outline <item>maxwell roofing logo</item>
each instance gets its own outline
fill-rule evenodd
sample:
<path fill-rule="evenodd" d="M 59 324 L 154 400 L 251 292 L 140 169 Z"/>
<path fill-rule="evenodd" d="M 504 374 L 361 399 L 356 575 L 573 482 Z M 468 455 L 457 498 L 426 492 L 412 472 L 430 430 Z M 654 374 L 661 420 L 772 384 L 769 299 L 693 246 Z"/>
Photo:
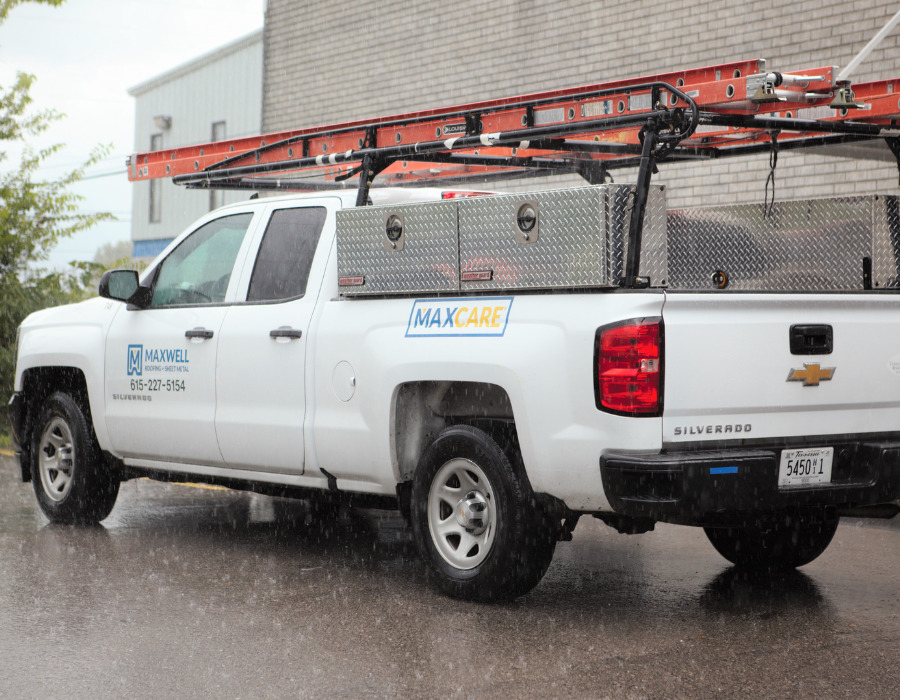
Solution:
<path fill-rule="evenodd" d="M 405 337 L 500 337 L 505 334 L 513 298 L 509 297 L 417 300 L 413 304 Z"/>
<path fill-rule="evenodd" d="M 129 344 L 127 350 L 127 376 L 142 376 L 143 369 L 150 371 L 175 371 L 184 372 L 188 371 L 189 358 L 185 348 L 172 349 L 168 348 L 152 348 L 144 349 L 143 344 Z"/>
<path fill-rule="evenodd" d="M 129 345 L 127 355 L 127 376 L 142 376 L 142 361 L 143 345 Z"/>

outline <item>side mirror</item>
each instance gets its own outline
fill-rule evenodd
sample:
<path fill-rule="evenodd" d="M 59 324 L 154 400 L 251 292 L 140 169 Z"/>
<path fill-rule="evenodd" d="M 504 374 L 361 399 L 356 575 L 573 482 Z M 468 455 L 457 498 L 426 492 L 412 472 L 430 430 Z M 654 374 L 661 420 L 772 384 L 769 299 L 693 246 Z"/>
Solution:
<path fill-rule="evenodd" d="M 112 270 L 104 273 L 99 284 L 99 295 L 104 298 L 126 302 L 142 308 L 146 306 L 149 289 L 140 287 L 138 273 L 134 270 Z"/>

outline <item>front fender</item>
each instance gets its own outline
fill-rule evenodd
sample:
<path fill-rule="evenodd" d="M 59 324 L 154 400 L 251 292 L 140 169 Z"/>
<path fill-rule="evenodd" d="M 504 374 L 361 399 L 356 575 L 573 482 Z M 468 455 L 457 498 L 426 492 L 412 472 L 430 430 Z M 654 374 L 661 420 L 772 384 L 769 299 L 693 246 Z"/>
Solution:
<path fill-rule="evenodd" d="M 23 394 L 23 404 L 32 399 L 25 394 L 27 373 L 35 371 L 74 370 L 83 375 L 96 436 L 102 449 L 108 450 L 110 443 L 104 420 L 95 420 L 105 414 L 104 391 L 105 340 L 112 320 L 117 312 L 123 308 L 123 303 L 96 298 L 79 304 L 51 308 L 31 315 L 20 326 L 15 382 L 15 391 Z M 24 417 L 20 423 L 19 431 L 20 441 L 24 439 Z M 54 387 L 42 387 L 43 390 L 52 391 Z"/>

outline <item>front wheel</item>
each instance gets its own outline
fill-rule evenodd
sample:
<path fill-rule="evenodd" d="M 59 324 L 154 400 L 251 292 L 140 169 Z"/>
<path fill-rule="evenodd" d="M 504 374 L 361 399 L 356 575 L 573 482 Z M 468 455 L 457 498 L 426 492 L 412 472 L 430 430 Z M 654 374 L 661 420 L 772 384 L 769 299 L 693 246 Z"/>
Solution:
<path fill-rule="evenodd" d="M 119 481 L 105 463 L 96 443 L 91 426 L 77 402 L 69 394 L 58 392 L 50 396 L 44 403 L 32 436 L 31 463 L 32 483 L 40 508 L 52 522 L 71 524 L 94 524 L 106 518 L 114 506 L 118 493 Z"/>
<path fill-rule="evenodd" d="M 433 572 L 439 586 L 452 597 L 483 601 L 509 599 L 528 592 L 539 582 L 549 565 L 555 548 L 555 531 L 536 500 L 514 454 L 515 464 L 491 436 L 472 426 L 460 425 L 444 429 L 423 454 L 413 480 L 411 511 L 414 534 L 421 553 Z"/>
<path fill-rule="evenodd" d="M 811 562 L 824 552 L 835 534 L 840 517 L 833 513 L 808 514 L 804 513 L 785 513 L 750 523 L 743 527 L 704 528 L 706 535 L 717 551 L 726 559 L 736 565 L 751 568 L 795 568 Z"/>

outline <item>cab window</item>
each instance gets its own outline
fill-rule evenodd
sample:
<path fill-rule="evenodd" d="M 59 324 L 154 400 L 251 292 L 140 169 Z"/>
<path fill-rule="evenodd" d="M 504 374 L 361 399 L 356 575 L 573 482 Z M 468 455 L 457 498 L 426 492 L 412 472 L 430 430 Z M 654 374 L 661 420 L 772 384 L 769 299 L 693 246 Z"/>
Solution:
<path fill-rule="evenodd" d="M 261 243 L 248 292 L 247 301 L 278 301 L 304 296 L 314 254 L 327 214 L 327 209 L 323 207 L 306 207 L 276 210 L 272 215 Z"/>
<path fill-rule="evenodd" d="M 155 307 L 178 305 L 215 304 L 223 302 L 239 250 L 253 215 L 252 212 L 225 217 L 209 222 L 192 233 L 163 261 L 157 274 L 150 306 Z"/>

